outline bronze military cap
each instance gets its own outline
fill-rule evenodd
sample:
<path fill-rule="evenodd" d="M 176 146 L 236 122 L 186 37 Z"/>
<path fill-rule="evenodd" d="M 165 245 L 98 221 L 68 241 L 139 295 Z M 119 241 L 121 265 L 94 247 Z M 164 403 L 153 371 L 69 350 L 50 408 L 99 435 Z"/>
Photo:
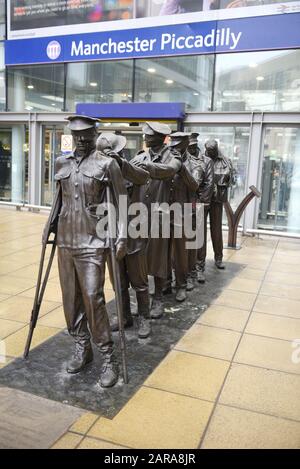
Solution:
<path fill-rule="evenodd" d="M 183 139 L 187 139 L 190 135 L 190 133 L 186 132 L 181 132 L 177 131 L 179 132 L 175 132 L 170 135 L 170 141 L 169 145 L 171 146 L 175 146 L 182 142 Z"/>
<path fill-rule="evenodd" d="M 81 115 L 71 115 L 66 118 L 69 122 L 68 126 L 70 130 L 77 131 L 86 130 L 91 128 L 95 128 L 100 121 L 101 120 L 90 117 Z"/>
<path fill-rule="evenodd" d="M 97 150 L 101 151 L 107 148 L 111 148 L 115 153 L 118 153 L 125 147 L 126 143 L 126 139 L 124 136 L 115 134 L 110 132 L 105 132 L 101 133 L 97 140 L 96 145 Z"/>
<path fill-rule="evenodd" d="M 192 134 L 191 132 L 190 138 L 189 145 L 197 145 L 198 143 L 198 139 L 199 133 L 195 132 L 193 132 Z"/>
<path fill-rule="evenodd" d="M 171 130 L 169 126 L 163 123 L 157 122 L 146 122 L 142 129 L 143 133 L 149 135 L 153 135 L 156 133 L 158 133 L 164 135 L 169 135 L 171 132 Z"/>

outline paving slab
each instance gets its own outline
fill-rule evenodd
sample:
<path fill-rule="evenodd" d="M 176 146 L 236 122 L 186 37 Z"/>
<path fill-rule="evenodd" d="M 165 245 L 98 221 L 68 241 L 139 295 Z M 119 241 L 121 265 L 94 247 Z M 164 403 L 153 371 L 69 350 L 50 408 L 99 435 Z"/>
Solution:
<path fill-rule="evenodd" d="M 0 449 L 48 449 L 69 427 L 77 419 L 82 415 L 83 411 L 77 408 L 61 404 L 56 402 L 14 389 L 4 387 L 0 389 Z"/>

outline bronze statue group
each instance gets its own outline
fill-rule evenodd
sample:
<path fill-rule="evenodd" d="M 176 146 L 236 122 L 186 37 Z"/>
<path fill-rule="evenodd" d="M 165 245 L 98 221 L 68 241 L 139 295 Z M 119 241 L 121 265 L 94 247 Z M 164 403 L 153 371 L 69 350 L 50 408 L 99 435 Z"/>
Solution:
<path fill-rule="evenodd" d="M 103 361 L 99 376 L 100 385 L 105 388 L 113 386 L 118 380 L 119 371 L 111 332 L 119 329 L 119 322 L 107 315 L 104 292 L 105 268 L 107 264 L 113 284 L 112 265 L 108 236 L 99 234 L 97 227 L 99 220 L 98 206 L 106 201 L 106 185 L 110 186 L 114 206 L 120 213 L 119 196 L 128 196 L 129 204 L 142 203 L 148 210 L 148 236 L 130 237 L 127 228 L 133 221 L 129 215 L 127 224 L 122 216 L 118 216 L 118 231 L 115 243 L 116 260 L 119 266 L 124 327 L 129 328 L 133 326 L 129 293 L 130 285 L 136 294 L 138 322 L 138 338 L 145 339 L 151 335 L 151 320 L 158 320 L 164 314 L 163 295 L 172 292 L 172 272 L 175 278 L 176 301 L 183 302 L 194 287 L 194 282 L 205 283 L 205 273 L 207 217 L 209 213 L 211 238 L 214 251 L 216 268 L 223 269 L 222 218 L 223 204 L 227 199 L 227 192 L 232 180 L 232 163 L 219 150 L 217 140 L 210 140 L 205 143 L 205 152 L 201 153 L 198 147 L 197 133 L 172 132 L 168 125 L 158 122 L 147 122 L 143 127 L 145 148 L 129 161 L 124 158 L 122 152 L 126 145 L 126 138 L 109 132 L 97 133 L 98 119 L 76 115 L 67 117 L 75 146 L 74 152 L 57 158 L 55 168 L 56 192 L 53 205 L 44 232 L 44 242 L 54 231 L 58 255 L 58 263 L 64 310 L 68 330 L 74 341 L 74 353 L 66 367 L 69 373 L 78 373 L 93 360 L 92 340 L 102 355 Z M 198 249 L 186 249 L 186 237 L 183 231 L 181 238 L 175 235 L 177 220 L 171 215 L 169 219 L 169 236 L 151 236 L 152 206 L 156 204 L 191 204 L 194 224 L 197 204 L 204 204 L 204 226 L 194 228 L 204 230 L 204 244 Z M 154 276 L 154 296 L 150 300 L 148 275 Z M 163 214 L 158 213 L 158 225 Z"/>

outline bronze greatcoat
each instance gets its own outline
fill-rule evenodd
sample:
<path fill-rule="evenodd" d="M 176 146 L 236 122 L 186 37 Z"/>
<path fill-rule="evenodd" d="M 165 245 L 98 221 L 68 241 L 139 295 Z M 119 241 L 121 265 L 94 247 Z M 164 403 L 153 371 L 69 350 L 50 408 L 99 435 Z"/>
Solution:
<path fill-rule="evenodd" d="M 104 352 L 109 351 L 112 346 L 111 333 L 105 303 L 104 293 L 105 263 L 109 241 L 107 236 L 100 237 L 96 230 L 96 226 L 99 218 L 96 212 L 98 205 L 106 200 L 106 188 L 105 177 L 110 181 L 114 205 L 118 208 L 119 196 L 127 194 L 119 166 L 115 160 L 108 158 L 94 149 L 89 155 L 79 160 L 74 154 L 60 157 L 56 160 L 55 175 L 57 186 L 54 202 L 44 234 L 46 237 L 49 230 L 54 231 L 57 224 L 58 266 L 63 299 L 64 310 L 69 333 L 74 337 L 75 341 L 86 347 L 89 343 L 91 334 L 94 343 Z M 119 216 L 119 227 L 118 240 L 126 238 L 126 227 Z"/>
<path fill-rule="evenodd" d="M 222 226 L 223 204 L 227 201 L 228 195 L 228 189 L 232 183 L 233 167 L 230 159 L 225 157 L 219 150 L 218 156 L 215 160 L 211 160 L 213 164 L 213 170 L 214 178 L 212 194 L 210 203 L 204 214 L 204 228 L 205 238 L 203 246 L 198 251 L 198 268 L 204 271 L 207 248 L 207 218 L 209 213 L 210 223 L 210 230 L 214 253 L 215 261 L 221 261 L 223 257 L 223 243 Z"/>
<path fill-rule="evenodd" d="M 174 176 L 180 169 L 182 164 L 180 154 L 176 151 L 164 144 L 158 153 L 154 153 L 152 149 L 140 151 L 131 162 L 133 165 L 143 163 L 151 163 L 149 168 L 150 178 L 147 183 L 139 188 L 139 200 L 147 206 L 149 215 L 148 217 L 149 239 L 141 238 L 137 241 L 136 247 L 140 246 L 147 247 L 147 254 L 148 274 L 156 277 L 167 278 L 168 274 L 168 248 L 169 240 L 161 237 L 155 239 L 151 237 L 151 222 L 152 224 L 151 204 L 157 203 L 159 204 L 165 202 L 170 203 L 172 199 L 172 193 L 174 189 Z"/>

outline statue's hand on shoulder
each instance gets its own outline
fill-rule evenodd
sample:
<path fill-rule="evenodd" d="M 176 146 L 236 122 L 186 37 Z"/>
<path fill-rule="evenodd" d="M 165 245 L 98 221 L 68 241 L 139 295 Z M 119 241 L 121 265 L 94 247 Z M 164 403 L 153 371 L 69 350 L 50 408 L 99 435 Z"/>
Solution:
<path fill-rule="evenodd" d="M 119 240 L 116 244 L 116 257 L 117 261 L 121 261 L 125 256 L 127 253 L 127 241 L 123 239 L 121 240 Z"/>
<path fill-rule="evenodd" d="M 146 161 L 138 161 L 133 164 L 138 167 L 147 171 L 149 171 L 149 166 L 150 168 L 151 163 Z"/>
<path fill-rule="evenodd" d="M 122 166 L 122 159 L 120 155 L 112 150 L 113 149 L 107 149 L 103 151 L 106 156 L 115 159 L 118 163 L 121 168 Z"/>

